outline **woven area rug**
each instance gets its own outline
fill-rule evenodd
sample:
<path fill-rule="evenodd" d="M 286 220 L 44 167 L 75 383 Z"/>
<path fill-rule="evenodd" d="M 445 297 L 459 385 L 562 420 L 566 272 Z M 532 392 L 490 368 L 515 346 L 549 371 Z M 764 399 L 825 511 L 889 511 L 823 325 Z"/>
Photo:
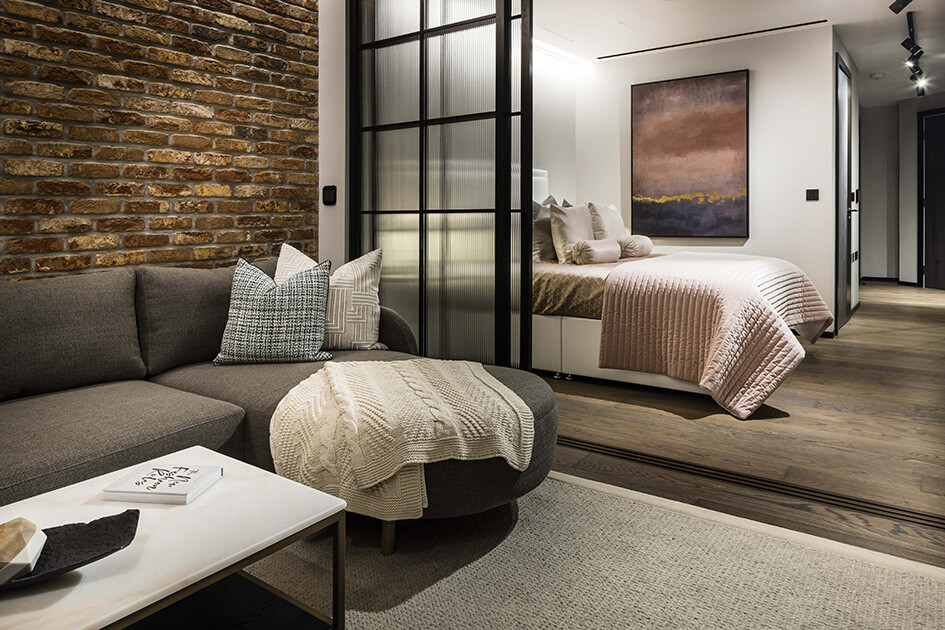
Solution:
<path fill-rule="evenodd" d="M 347 619 L 349 628 L 645 628 L 754 629 L 763 628 L 848 629 L 945 628 L 945 570 L 595 482 L 553 473 L 549 479 L 515 504 L 470 518 L 398 523 L 398 546 L 394 556 L 380 556 L 378 522 L 349 515 L 347 571 Z M 330 540 L 304 540 L 250 567 L 249 572 L 304 602 L 323 610 L 330 610 Z"/>

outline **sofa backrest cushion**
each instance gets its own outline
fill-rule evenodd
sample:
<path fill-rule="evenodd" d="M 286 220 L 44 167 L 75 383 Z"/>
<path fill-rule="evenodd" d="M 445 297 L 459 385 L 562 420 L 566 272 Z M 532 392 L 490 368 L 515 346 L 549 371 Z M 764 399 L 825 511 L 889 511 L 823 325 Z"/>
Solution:
<path fill-rule="evenodd" d="M 139 347 L 135 308 L 135 271 L 125 269 L 23 282 L 0 282 L 0 401 L 106 382 L 144 378 L 145 368 Z"/>
<path fill-rule="evenodd" d="M 141 349 L 148 375 L 153 376 L 182 365 L 210 361 L 219 353 L 228 315 L 234 266 L 210 270 L 187 268 L 141 267 L 137 269 L 138 275 L 136 306 Z M 252 263 L 272 277 L 275 272 L 276 259 L 267 259 Z"/>

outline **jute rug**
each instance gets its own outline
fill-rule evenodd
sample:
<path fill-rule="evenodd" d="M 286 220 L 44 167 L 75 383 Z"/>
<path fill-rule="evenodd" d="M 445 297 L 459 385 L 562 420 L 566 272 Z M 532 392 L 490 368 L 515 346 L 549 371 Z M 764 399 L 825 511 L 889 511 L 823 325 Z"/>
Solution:
<path fill-rule="evenodd" d="M 378 522 L 351 515 L 348 522 L 347 619 L 350 628 L 551 628 L 846 629 L 945 628 L 945 570 L 615 487 L 554 473 L 545 483 L 513 505 L 463 519 L 398 523 L 398 547 L 394 556 L 380 556 Z M 330 540 L 325 539 L 300 542 L 249 568 L 251 573 L 312 606 L 329 610 Z"/>

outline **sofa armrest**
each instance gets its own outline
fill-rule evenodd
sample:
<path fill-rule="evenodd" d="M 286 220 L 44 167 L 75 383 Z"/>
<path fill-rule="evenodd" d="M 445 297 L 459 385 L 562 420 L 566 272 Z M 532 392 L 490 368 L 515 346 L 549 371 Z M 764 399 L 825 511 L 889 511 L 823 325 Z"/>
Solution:
<path fill-rule="evenodd" d="M 416 339 L 406 320 L 392 309 L 382 306 L 380 315 L 379 330 L 379 342 L 383 343 L 391 350 L 417 355 L 419 351 Z"/>

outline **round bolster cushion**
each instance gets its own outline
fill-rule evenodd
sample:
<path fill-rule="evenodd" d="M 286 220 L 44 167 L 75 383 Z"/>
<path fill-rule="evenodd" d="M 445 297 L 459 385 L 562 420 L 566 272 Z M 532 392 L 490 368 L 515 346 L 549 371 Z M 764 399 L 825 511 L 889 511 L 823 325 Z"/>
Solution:
<path fill-rule="evenodd" d="M 579 241 L 573 246 L 572 253 L 572 258 L 575 264 L 583 265 L 584 264 L 617 262 L 621 256 L 621 247 L 617 240 L 613 239 L 602 239 L 598 240 L 587 240 Z"/>
<path fill-rule="evenodd" d="M 653 245 L 652 241 L 649 237 L 642 235 L 629 235 L 618 240 L 621 250 L 621 258 L 628 258 L 648 256 L 653 252 Z"/>

